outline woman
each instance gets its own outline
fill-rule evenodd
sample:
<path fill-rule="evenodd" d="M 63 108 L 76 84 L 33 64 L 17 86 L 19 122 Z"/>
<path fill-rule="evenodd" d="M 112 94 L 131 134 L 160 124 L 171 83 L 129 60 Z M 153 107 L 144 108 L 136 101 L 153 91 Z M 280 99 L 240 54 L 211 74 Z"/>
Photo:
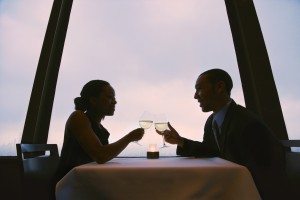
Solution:
<path fill-rule="evenodd" d="M 139 140 L 143 137 L 144 131 L 143 129 L 139 128 L 132 131 L 116 142 L 109 144 L 108 139 L 109 133 L 101 124 L 101 122 L 105 116 L 111 116 L 114 114 L 116 102 L 114 89 L 113 89 L 108 82 L 101 80 L 93 80 L 85 84 L 80 94 L 81 96 L 74 99 L 75 107 L 76 111 L 71 114 L 67 121 L 65 129 L 64 141 L 62 149 L 60 162 L 58 168 L 56 180 L 60 180 L 66 173 L 76 166 L 95 161 L 100 164 L 107 162 L 118 155 L 130 142 Z"/>

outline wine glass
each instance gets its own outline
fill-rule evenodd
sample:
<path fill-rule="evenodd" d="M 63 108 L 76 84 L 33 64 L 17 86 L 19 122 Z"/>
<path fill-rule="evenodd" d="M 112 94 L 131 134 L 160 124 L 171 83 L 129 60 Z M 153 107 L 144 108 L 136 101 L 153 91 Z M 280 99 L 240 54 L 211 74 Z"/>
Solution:
<path fill-rule="evenodd" d="M 153 123 L 152 114 L 147 111 L 144 111 L 139 120 L 139 123 L 140 127 L 144 129 L 146 133 L 146 129 L 149 129 L 152 125 Z M 137 142 L 139 141 L 135 141 L 136 143 L 137 144 L 141 146 L 143 146 L 139 143 Z"/>
<path fill-rule="evenodd" d="M 167 118 L 165 114 L 159 114 L 155 116 L 155 129 L 157 130 L 158 134 L 162 135 L 163 139 L 163 146 L 160 148 L 163 148 L 168 147 L 165 142 L 164 135 L 164 131 L 168 129 L 168 122 Z"/>

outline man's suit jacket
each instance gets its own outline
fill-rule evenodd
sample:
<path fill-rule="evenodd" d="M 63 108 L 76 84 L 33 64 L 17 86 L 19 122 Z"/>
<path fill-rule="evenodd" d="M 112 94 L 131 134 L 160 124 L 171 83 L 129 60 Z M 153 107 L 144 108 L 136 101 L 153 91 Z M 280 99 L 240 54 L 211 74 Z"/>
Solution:
<path fill-rule="evenodd" d="M 281 185 L 285 183 L 285 157 L 284 151 L 279 142 L 265 124 L 255 115 L 243 107 L 232 101 L 229 107 L 220 130 L 221 130 L 219 141 L 220 151 L 217 145 L 213 132 L 212 127 L 213 114 L 207 119 L 204 130 L 203 142 L 201 142 L 184 139 L 183 147 L 177 147 L 177 154 L 184 156 L 207 157 L 220 157 L 247 167 L 251 173 L 253 178 L 260 193 L 264 199 L 273 199 L 275 197 L 283 196 L 286 191 Z"/>

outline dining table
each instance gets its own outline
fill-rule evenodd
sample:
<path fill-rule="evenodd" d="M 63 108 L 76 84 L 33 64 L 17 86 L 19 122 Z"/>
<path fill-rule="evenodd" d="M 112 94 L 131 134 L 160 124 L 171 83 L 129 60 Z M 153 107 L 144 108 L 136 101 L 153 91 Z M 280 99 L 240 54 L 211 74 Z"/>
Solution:
<path fill-rule="evenodd" d="M 132 200 L 139 199 L 147 199 L 152 200 L 161 199 L 165 200 L 170 199 L 179 200 L 200 199 L 249 200 L 261 199 L 252 177 L 247 168 L 232 162 L 217 157 L 209 158 L 175 157 L 160 157 L 159 159 L 135 158 L 124 157 L 122 158 L 115 158 L 103 164 L 98 164 L 94 162 L 82 165 L 74 168 L 65 175 L 56 185 L 56 200 L 85 200 L 108 199 L 116 200 L 123 199 L 128 199 Z"/>

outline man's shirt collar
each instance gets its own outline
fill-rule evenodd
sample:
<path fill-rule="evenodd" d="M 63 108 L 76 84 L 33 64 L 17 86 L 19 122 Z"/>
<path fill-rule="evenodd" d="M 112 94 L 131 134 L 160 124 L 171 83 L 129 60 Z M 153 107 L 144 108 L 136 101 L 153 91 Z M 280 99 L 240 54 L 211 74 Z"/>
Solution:
<path fill-rule="evenodd" d="M 232 101 L 232 99 L 230 99 L 228 103 L 220 110 L 218 112 L 214 113 L 213 121 L 217 121 L 216 122 L 219 128 L 220 129 L 222 125 L 226 114 L 230 104 Z"/>

